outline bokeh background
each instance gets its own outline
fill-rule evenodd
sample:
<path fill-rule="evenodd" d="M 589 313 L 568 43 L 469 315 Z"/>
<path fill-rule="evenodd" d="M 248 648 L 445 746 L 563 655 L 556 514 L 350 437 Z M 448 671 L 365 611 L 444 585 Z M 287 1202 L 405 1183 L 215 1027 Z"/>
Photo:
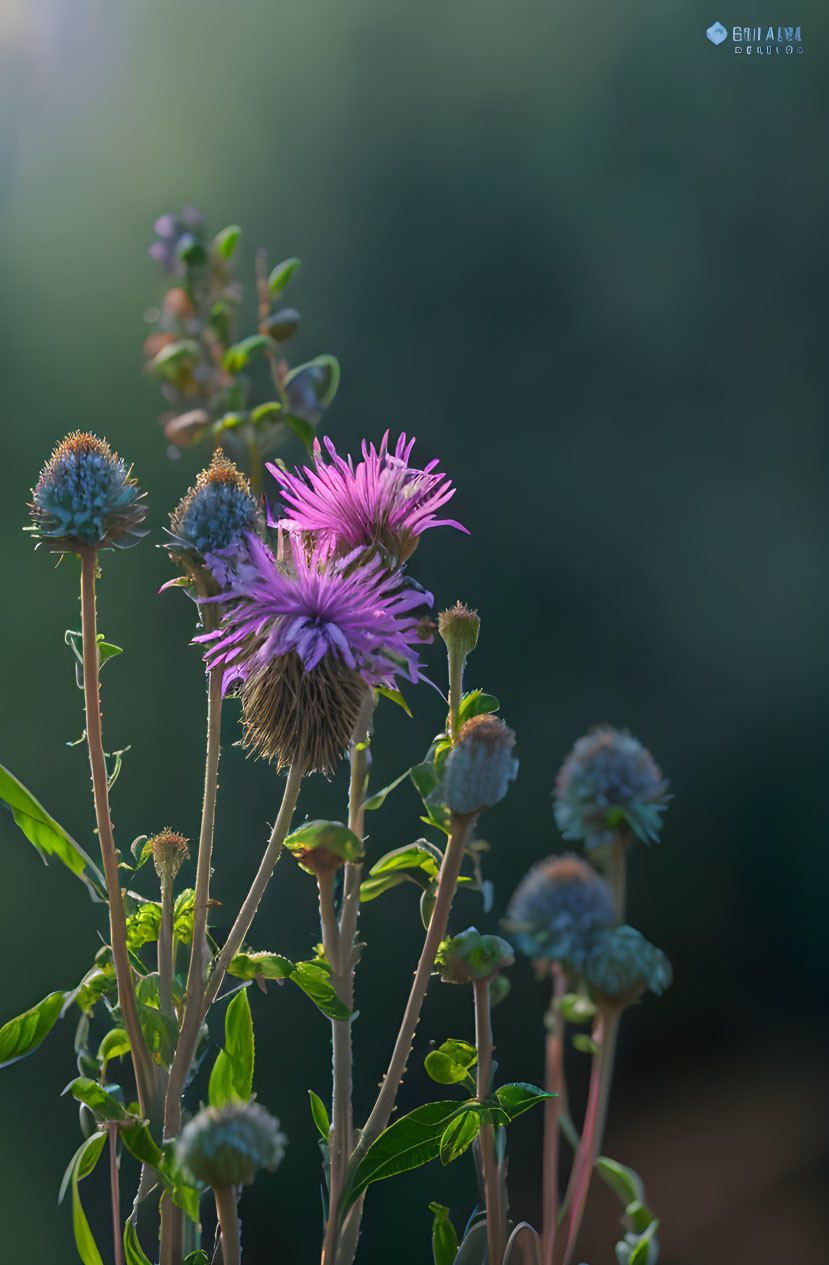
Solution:
<path fill-rule="evenodd" d="M 479 608 L 484 631 L 467 679 L 497 694 L 520 739 L 521 775 L 509 799 L 482 821 L 497 901 L 487 917 L 474 896 L 459 900 L 455 922 L 494 929 L 511 890 L 529 864 L 559 846 L 549 803 L 554 772 L 575 738 L 597 720 L 630 726 L 655 752 L 675 792 L 661 846 L 633 854 L 630 918 L 673 959 L 676 984 L 661 1001 L 649 997 L 625 1019 L 606 1152 L 640 1170 L 662 1223 L 664 1265 L 826 1261 L 826 1088 L 826 434 L 827 10 L 813 0 L 785 12 L 769 3 L 590 4 L 427 0 L 416 7 L 371 0 L 173 0 L 1 0 L 3 339 L 3 759 L 87 848 L 95 845 L 84 750 L 66 746 L 84 727 L 63 630 L 79 623 L 74 563 L 58 567 L 20 534 L 28 491 L 53 443 L 73 427 L 95 428 L 129 457 L 149 494 L 151 540 L 106 562 L 100 590 L 101 628 L 127 652 L 104 673 L 106 743 L 131 749 L 112 799 L 121 846 L 166 824 L 197 835 L 203 740 L 203 685 L 191 606 L 177 593 L 156 596 L 171 567 L 153 542 L 197 467 L 195 456 L 167 459 L 156 386 L 141 376 L 144 313 L 163 292 L 148 250 L 155 216 L 193 201 L 215 228 L 243 224 L 247 270 L 257 245 L 305 260 L 290 295 L 306 316 L 292 358 L 333 351 L 343 362 L 342 388 L 326 427 L 343 449 L 389 428 L 417 433 L 420 456 L 438 455 L 459 486 L 454 508 L 473 533 L 426 537 L 413 564 L 443 606 L 460 597 Z M 258 1035 L 257 1091 L 291 1136 L 289 1160 L 244 1195 L 246 1260 L 312 1262 L 319 1237 L 319 1162 L 305 1090 L 327 1093 L 327 1026 L 303 995 L 275 987 L 252 998 Z M 71 1029 L 60 1025 L 35 1056 L 1 1074 L 4 1255 L 11 1261 L 73 1261 L 70 1212 L 54 1202 L 63 1168 L 78 1143 L 75 1105 L 57 1092 L 74 1074 Z M 81 979 L 105 925 L 71 875 L 42 862 L 3 814 L 0 1020 Z M 356 1031 L 358 1116 L 385 1064 L 421 939 L 415 899 L 399 888 L 365 909 Z M 450 1204 L 459 1230 L 475 1203 L 470 1163 L 429 1168 L 373 1191 L 360 1258 L 368 1265 L 430 1261 L 428 1200 Z M 227 709 L 216 854 L 220 894 L 230 908 L 246 889 L 280 790 L 271 771 L 242 757 L 233 706 Z M 299 958 L 317 938 L 312 882 L 285 859 L 254 927 L 253 942 Z M 503 1077 L 541 1078 L 543 990 L 522 963 L 495 1026 Z M 378 785 L 417 758 L 443 719 L 438 695 L 421 687 L 412 721 L 385 704 L 374 745 Z M 804 56 L 748 59 L 704 39 L 714 19 L 731 24 L 802 23 Z M 472 1033 L 466 995 L 435 985 L 401 1102 L 412 1107 L 430 1091 L 419 1072 L 429 1040 Z M 537 1220 L 540 1113 L 516 1124 L 510 1138 L 514 1211 Z M 371 853 L 410 841 L 418 831 L 415 793 L 402 788 L 372 823 Z M 593 1265 L 612 1262 L 619 1207 L 596 1190 L 580 1255 Z M 342 814 L 345 782 L 309 783 L 300 807 L 314 816 Z M 108 1261 L 106 1191 L 88 1181 L 84 1198 Z"/>

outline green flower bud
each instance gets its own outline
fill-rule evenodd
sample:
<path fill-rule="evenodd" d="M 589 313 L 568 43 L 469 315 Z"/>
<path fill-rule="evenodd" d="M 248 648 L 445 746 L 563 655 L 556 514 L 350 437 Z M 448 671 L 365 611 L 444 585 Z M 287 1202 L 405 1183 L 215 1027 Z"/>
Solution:
<path fill-rule="evenodd" d="M 437 951 L 436 964 L 443 982 L 461 984 L 491 979 L 501 970 L 514 964 L 515 959 L 512 946 L 498 935 L 482 935 L 473 926 L 455 937 L 444 940 Z"/>
<path fill-rule="evenodd" d="M 659 995 L 672 983 L 672 969 L 665 955 L 629 924 L 616 927 L 597 932 L 585 965 L 585 976 L 594 992 L 616 1000 L 622 1006 L 632 1004 L 647 988 Z"/>
<path fill-rule="evenodd" d="M 474 650 L 477 644 L 481 622 L 477 612 L 469 609 L 458 601 L 455 606 L 440 613 L 438 620 L 438 628 L 440 635 L 446 644 L 450 655 L 457 655 L 463 660 Z"/>
<path fill-rule="evenodd" d="M 279 1128 L 279 1120 L 257 1103 L 233 1102 L 220 1108 L 210 1107 L 203 1110 L 185 1126 L 175 1145 L 178 1162 L 199 1182 L 220 1189 L 251 1183 L 260 1168 L 274 1170 L 284 1157 L 286 1138 Z"/>
<path fill-rule="evenodd" d="M 509 784 L 517 775 L 518 761 L 512 754 L 516 736 L 501 719 L 491 714 L 483 714 L 472 718 L 461 727 L 455 744 L 447 757 L 443 777 L 442 791 L 445 802 L 453 813 L 461 815 L 476 814 L 497 803 L 506 795 Z"/>
<path fill-rule="evenodd" d="M 143 849 L 151 849 L 157 875 L 164 884 L 171 883 L 175 878 L 184 861 L 189 858 L 189 852 L 187 847 L 188 839 L 177 833 L 171 831 L 168 827 L 148 840 Z"/>

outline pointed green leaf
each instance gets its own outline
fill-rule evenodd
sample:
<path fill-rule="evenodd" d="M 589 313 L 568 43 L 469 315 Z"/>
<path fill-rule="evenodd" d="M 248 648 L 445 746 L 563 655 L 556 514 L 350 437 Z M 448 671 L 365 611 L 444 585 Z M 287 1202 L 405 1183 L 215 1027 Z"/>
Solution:
<path fill-rule="evenodd" d="M 320 405 L 323 409 L 329 407 L 335 396 L 339 386 L 341 372 L 339 363 L 333 355 L 327 354 L 322 354 L 305 363 L 294 367 L 285 378 L 285 386 L 288 387 L 294 379 L 310 370 L 317 370 L 314 392 Z"/>
<path fill-rule="evenodd" d="M 270 273 L 268 281 L 270 291 L 273 296 L 281 294 L 294 274 L 301 266 L 301 260 L 295 257 L 291 257 L 276 265 Z"/>
<path fill-rule="evenodd" d="M 71 1092 L 74 1097 L 91 1109 L 100 1122 L 116 1121 L 127 1121 L 133 1118 L 120 1101 L 110 1093 L 101 1084 L 86 1077 L 79 1077 L 68 1084 L 62 1093 Z"/>
<path fill-rule="evenodd" d="M 396 787 L 400 785 L 410 776 L 411 770 L 407 769 L 397 778 L 385 787 L 377 792 L 366 800 L 364 805 L 364 809 L 370 811 L 378 809 L 384 802 L 387 797 Z"/>
<path fill-rule="evenodd" d="M 440 1151 L 441 1139 L 449 1123 L 464 1108 L 455 1101 L 444 1101 L 424 1105 L 402 1117 L 387 1128 L 366 1152 L 344 1190 L 341 1203 L 341 1215 L 348 1210 L 369 1184 L 421 1166 L 437 1158 Z"/>
<path fill-rule="evenodd" d="M 141 1247 L 136 1226 L 131 1217 L 126 1223 L 124 1233 L 124 1245 L 126 1265 L 152 1265 L 144 1253 Z"/>
<path fill-rule="evenodd" d="M 237 225 L 230 225 L 221 231 L 215 238 L 213 244 L 213 248 L 223 259 L 227 260 L 231 257 L 242 234 L 242 229 Z"/>
<path fill-rule="evenodd" d="M 572 1044 L 574 1048 L 583 1053 L 594 1055 L 600 1054 L 599 1047 L 590 1035 L 583 1033 L 577 1033 L 572 1038 Z"/>
<path fill-rule="evenodd" d="M 76 1245 L 84 1265 L 103 1265 L 102 1259 L 99 1253 L 81 1204 L 78 1189 L 78 1183 L 92 1172 L 107 1140 L 106 1133 L 96 1132 L 79 1147 L 69 1164 L 63 1178 L 59 1194 L 59 1203 L 63 1198 L 67 1189 L 71 1183 L 72 1195 L 73 1225 Z"/>
<path fill-rule="evenodd" d="M 412 718 L 413 714 L 403 694 L 398 690 L 380 686 L 375 686 L 376 693 L 387 698 L 405 711 L 408 716 Z"/>
<path fill-rule="evenodd" d="M 433 1201 L 428 1206 L 434 1215 L 432 1233 L 432 1245 L 434 1265 L 453 1265 L 458 1251 L 458 1238 L 450 1218 L 450 1209 Z"/>
<path fill-rule="evenodd" d="M 457 1159 L 469 1146 L 478 1134 L 481 1124 L 481 1117 L 478 1112 L 470 1110 L 455 1117 L 446 1128 L 440 1139 L 439 1156 L 441 1163 L 445 1166 Z"/>
<path fill-rule="evenodd" d="M 599 1156 L 595 1162 L 595 1171 L 617 1196 L 625 1206 L 633 1202 L 645 1202 L 645 1191 L 643 1181 L 635 1171 L 605 1156 Z"/>
<path fill-rule="evenodd" d="M 0 1067 L 6 1066 L 32 1053 L 41 1043 L 51 1030 L 59 1017 L 67 994 L 63 992 L 56 992 L 49 995 L 35 1006 L 7 1022 L 0 1030 Z"/>
<path fill-rule="evenodd" d="M 219 1107 L 231 1101 L 247 1101 L 251 1098 L 254 1061 L 254 1040 L 252 1020 L 246 988 L 242 988 L 228 1005 L 225 1020 L 225 1045 L 218 1055 L 210 1077 L 208 1094 L 210 1106 Z"/>
<path fill-rule="evenodd" d="M 296 968 L 293 962 L 279 955 L 265 952 L 257 953 L 239 953 L 232 958 L 228 968 L 228 973 L 243 980 L 255 980 L 260 976 L 265 979 L 273 979 L 278 980 L 288 978 Z"/>
<path fill-rule="evenodd" d="M 469 1070 L 477 1061 L 477 1052 L 475 1047 L 462 1041 L 448 1040 L 436 1050 L 430 1052 L 426 1057 L 424 1063 L 425 1070 L 432 1080 L 442 1084 L 455 1084 L 463 1082 L 469 1074 Z"/>
<path fill-rule="evenodd" d="M 334 821 L 316 820 L 306 824 L 288 836 L 284 845 L 289 851 L 301 854 L 309 850 L 323 848 L 347 862 L 353 862 L 361 860 L 363 856 L 363 844 L 359 837 L 342 823 Z"/>
<path fill-rule="evenodd" d="M 435 877 L 438 873 L 444 857 L 438 848 L 427 840 L 421 839 L 412 844 L 394 850 L 386 854 L 373 865 L 369 872 L 372 877 L 391 872 L 413 868 L 421 869 L 430 877 Z"/>
<path fill-rule="evenodd" d="M 250 418 L 254 425 L 257 425 L 264 421 L 273 421 L 278 420 L 283 411 L 283 407 L 281 403 L 274 401 L 269 401 L 258 406 L 251 411 Z"/>
<path fill-rule="evenodd" d="M 85 882 L 95 900 L 103 899 L 107 887 L 104 877 L 86 853 L 58 823 L 54 820 L 28 790 L 4 767 L 0 765 L 0 801 L 6 804 L 11 811 L 15 821 L 24 834 L 45 859 L 53 854 L 74 874 Z"/>
<path fill-rule="evenodd" d="M 553 1093 L 549 1093 L 531 1084 L 525 1083 L 511 1083 L 500 1087 L 495 1091 L 495 1095 L 501 1107 L 507 1114 L 512 1121 L 537 1103 L 557 1095 Z"/>
<path fill-rule="evenodd" d="M 330 968 L 317 961 L 315 962 L 301 962 L 296 965 L 290 977 L 311 999 L 325 1015 L 336 1020 L 345 1021 L 351 1017 L 351 1012 L 338 996 L 330 979 Z"/>
<path fill-rule="evenodd" d="M 310 456 L 312 454 L 315 435 L 315 430 L 313 425 L 305 419 L 294 414 L 283 412 L 281 419 L 299 437 Z"/>
<path fill-rule="evenodd" d="M 101 1076 L 105 1079 L 108 1060 L 122 1057 L 130 1052 L 131 1048 L 128 1035 L 123 1028 L 115 1028 L 106 1033 L 99 1046 L 96 1058 L 101 1065 Z"/>
<path fill-rule="evenodd" d="M 253 356 L 273 349 L 274 343 L 267 335 L 257 334 L 248 337 L 227 349 L 223 358 L 222 367 L 230 373 L 235 374 L 242 370 Z"/>
<path fill-rule="evenodd" d="M 492 713 L 498 711 L 500 705 L 497 698 L 478 689 L 466 693 L 463 697 L 458 712 L 459 725 L 478 715 Z"/>
<path fill-rule="evenodd" d="M 330 1124 L 327 1110 L 321 1098 L 313 1091 L 309 1090 L 310 1103 L 313 1120 L 321 1136 L 325 1142 L 328 1142 L 330 1133 Z"/>

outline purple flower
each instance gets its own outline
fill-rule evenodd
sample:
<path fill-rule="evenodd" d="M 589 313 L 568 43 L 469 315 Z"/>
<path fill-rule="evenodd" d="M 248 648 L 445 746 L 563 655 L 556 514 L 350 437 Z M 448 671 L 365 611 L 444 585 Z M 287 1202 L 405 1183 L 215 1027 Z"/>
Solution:
<path fill-rule="evenodd" d="M 229 574 L 229 585 L 217 599 L 225 605 L 226 615 L 218 631 L 195 638 L 207 645 L 205 660 L 209 668 L 223 670 L 223 689 L 238 688 L 242 696 L 246 743 L 281 766 L 300 758 L 308 769 L 329 770 L 350 739 L 366 689 L 375 686 L 393 687 L 397 675 L 405 671 L 413 681 L 422 673 L 414 644 L 420 640 L 421 621 L 412 612 L 433 601 L 430 594 L 401 587 L 399 575 L 386 571 L 378 555 L 367 558 L 361 550 L 335 561 L 318 546 L 311 552 L 296 533 L 287 537 L 287 562 L 275 557 L 256 536 L 248 534 L 249 565 Z"/>
<path fill-rule="evenodd" d="M 456 520 L 436 518 L 437 511 L 451 499 L 455 490 L 449 478 L 436 470 L 436 459 L 420 470 L 408 464 L 415 441 L 401 434 L 393 451 L 389 451 L 387 431 L 378 449 L 362 441 L 363 460 L 356 463 L 339 457 L 330 439 L 324 439 L 329 461 L 324 457 L 318 440 L 315 444 L 314 469 L 304 468 L 300 474 L 291 474 L 270 463 L 267 467 L 280 486 L 288 517 L 278 522 L 277 526 L 313 532 L 327 554 L 344 549 L 380 545 L 393 554 L 398 563 L 406 560 L 416 548 L 420 534 L 429 528 L 447 525 L 466 531 Z"/>

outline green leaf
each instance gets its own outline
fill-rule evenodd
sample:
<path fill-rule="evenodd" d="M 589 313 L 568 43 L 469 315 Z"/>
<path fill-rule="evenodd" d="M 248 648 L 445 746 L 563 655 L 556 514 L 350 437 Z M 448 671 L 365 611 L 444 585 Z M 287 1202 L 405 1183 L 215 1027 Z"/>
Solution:
<path fill-rule="evenodd" d="M 457 1159 L 468 1147 L 477 1136 L 482 1123 L 480 1112 L 469 1110 L 455 1117 L 445 1129 L 440 1141 L 439 1156 L 441 1163 L 445 1166 Z"/>
<path fill-rule="evenodd" d="M 460 1083 L 468 1077 L 470 1068 L 477 1062 L 477 1051 L 475 1047 L 463 1041 L 449 1040 L 426 1056 L 424 1063 L 425 1070 L 432 1080 L 442 1084 L 453 1084 Z"/>
<path fill-rule="evenodd" d="M 273 341 L 267 335 L 257 334 L 248 337 L 228 348 L 222 360 L 222 368 L 233 374 L 237 373 L 246 366 L 252 356 L 268 351 L 274 347 Z"/>
<path fill-rule="evenodd" d="M 625 1206 L 633 1202 L 645 1203 L 645 1193 L 643 1181 L 635 1171 L 605 1156 L 599 1156 L 595 1162 L 595 1170 L 600 1177 L 613 1191 Z"/>
<path fill-rule="evenodd" d="M 312 424 L 303 418 L 284 411 L 281 418 L 298 437 L 301 441 L 309 454 L 312 454 L 315 434 L 315 430 Z"/>
<path fill-rule="evenodd" d="M 453 1265 L 458 1251 L 458 1238 L 450 1218 L 450 1209 L 433 1201 L 428 1205 L 429 1209 L 434 1215 L 432 1231 L 432 1245 L 434 1265 Z"/>
<path fill-rule="evenodd" d="M 381 807 L 387 797 L 393 790 L 404 782 L 410 775 L 412 769 L 407 769 L 397 778 L 385 787 L 377 792 L 366 800 L 364 805 L 364 809 L 370 811 L 375 810 Z"/>
<path fill-rule="evenodd" d="M 102 1040 L 98 1049 L 97 1058 L 101 1066 L 101 1077 L 105 1077 L 107 1064 L 110 1059 L 122 1057 L 130 1052 L 131 1047 L 128 1035 L 124 1029 L 118 1028 L 109 1031 Z"/>
<path fill-rule="evenodd" d="M 287 286 L 292 276 L 301 266 L 301 260 L 295 257 L 291 257 L 276 265 L 270 273 L 268 281 L 270 291 L 272 295 L 279 295 Z"/>
<path fill-rule="evenodd" d="M 286 376 L 284 385 L 288 387 L 300 374 L 306 374 L 308 370 L 317 370 L 321 372 L 315 374 L 314 391 L 320 406 L 324 409 L 329 407 L 335 396 L 339 386 L 341 372 L 339 363 L 333 355 L 327 354 L 321 354 L 309 361 L 292 369 Z M 321 379 L 324 379 L 324 385 L 320 386 Z"/>
<path fill-rule="evenodd" d="M 255 426 L 266 420 L 278 420 L 283 411 L 283 407 L 281 403 L 274 401 L 269 401 L 258 406 L 251 411 L 250 418 Z"/>
<path fill-rule="evenodd" d="M 193 927 L 195 900 L 195 891 L 191 887 L 181 891 L 175 901 L 173 919 L 173 933 L 175 938 L 185 944 L 191 943 L 193 934 Z"/>
<path fill-rule="evenodd" d="M 478 715 L 496 712 L 500 708 L 499 699 L 478 689 L 465 693 L 458 708 L 458 722 L 462 724 Z"/>
<path fill-rule="evenodd" d="M 409 717 L 414 716 L 407 702 L 402 693 L 398 690 L 380 686 L 375 686 L 375 692 L 389 699 L 406 712 Z"/>
<path fill-rule="evenodd" d="M 186 1257 L 182 1265 L 210 1265 L 210 1258 L 203 1250 L 197 1250 Z"/>
<path fill-rule="evenodd" d="M 126 1265 L 152 1265 L 142 1250 L 138 1236 L 137 1229 L 131 1217 L 126 1223 L 124 1233 L 124 1244 Z"/>
<path fill-rule="evenodd" d="M 151 373 L 160 372 L 165 373 L 185 361 L 196 361 L 199 356 L 199 347 L 197 342 L 188 339 L 175 341 L 161 349 L 157 354 L 146 366 L 146 372 Z"/>
<path fill-rule="evenodd" d="M 392 872 L 409 869 L 421 869 L 431 878 L 437 877 L 443 858 L 442 854 L 436 846 L 425 839 L 419 839 L 414 844 L 404 846 L 387 853 L 372 866 L 369 872 L 372 877 Z"/>
<path fill-rule="evenodd" d="M 98 1132 L 94 1134 L 81 1145 L 73 1157 L 64 1175 L 59 1195 L 59 1203 L 63 1198 L 67 1188 L 71 1183 L 72 1195 L 73 1227 L 77 1249 L 84 1265 L 103 1265 L 102 1259 L 96 1245 L 80 1201 L 78 1183 L 92 1172 L 107 1140 L 105 1133 Z"/>
<path fill-rule="evenodd" d="M 86 853 L 29 792 L 6 768 L 0 765 L 0 801 L 8 806 L 18 827 L 44 858 L 54 855 L 74 874 L 86 884 L 95 900 L 104 899 L 107 886 L 104 877 Z"/>
<path fill-rule="evenodd" d="M 126 920 L 127 946 L 131 952 L 136 952 L 147 943 L 157 941 L 160 932 L 161 916 L 161 907 L 158 902 L 148 901 L 139 906 L 136 912 L 127 916 Z"/>
<path fill-rule="evenodd" d="M 230 225 L 221 231 L 215 238 L 213 244 L 213 248 L 223 259 L 228 260 L 233 254 L 242 233 L 242 229 L 237 225 Z"/>
<path fill-rule="evenodd" d="M 537 1103 L 558 1095 L 547 1092 L 531 1084 L 518 1082 L 501 1086 L 495 1091 L 495 1095 L 500 1105 L 507 1114 L 512 1121 Z"/>
<path fill-rule="evenodd" d="M 265 979 L 274 979 L 278 980 L 288 978 L 296 968 L 294 963 L 282 956 L 265 952 L 257 953 L 239 953 L 232 958 L 228 968 L 228 973 L 243 980 L 254 980 L 261 976 Z"/>
<path fill-rule="evenodd" d="M 593 1055 L 597 1055 L 600 1052 L 599 1047 L 592 1037 L 585 1033 L 574 1034 L 572 1038 L 573 1047 L 581 1052 Z"/>
<path fill-rule="evenodd" d="M 362 842 L 358 836 L 341 822 L 317 820 L 308 823 L 287 837 L 284 845 L 288 850 L 301 855 L 308 851 L 322 848 L 347 862 L 355 862 L 361 860 L 364 854 Z"/>
<path fill-rule="evenodd" d="M 164 1153 L 152 1137 L 147 1123 L 136 1119 L 136 1123 L 132 1125 L 119 1125 L 119 1134 L 125 1146 L 135 1158 L 153 1168 L 158 1169 L 162 1166 L 164 1159 Z"/>
<path fill-rule="evenodd" d="M 417 877 L 405 872 L 398 872 L 368 878 L 361 883 L 360 890 L 360 902 L 365 903 L 374 899 L 387 890 L 406 882 L 413 882 L 420 886 L 424 885 Z"/>
<path fill-rule="evenodd" d="M 330 1132 L 330 1124 L 327 1110 L 322 1100 L 313 1090 L 308 1090 L 309 1095 L 312 1117 L 319 1132 L 324 1141 L 328 1143 Z"/>
<path fill-rule="evenodd" d="M 325 1015 L 336 1020 L 345 1021 L 351 1017 L 351 1012 L 338 996 L 330 979 L 330 969 L 327 964 L 323 965 L 318 961 L 297 963 L 290 977 L 311 999 Z"/>
<path fill-rule="evenodd" d="M 354 1172 L 343 1193 L 340 1213 L 344 1215 L 369 1184 L 416 1168 L 437 1158 L 440 1152 L 441 1140 L 449 1123 L 463 1108 L 454 1100 L 426 1104 L 405 1115 L 388 1127 L 368 1149 Z"/>
<path fill-rule="evenodd" d="M 105 1087 L 87 1077 L 79 1077 L 68 1084 L 62 1093 L 71 1092 L 74 1097 L 91 1109 L 100 1122 L 116 1121 L 128 1121 L 134 1118 L 117 1098 L 107 1091 Z"/>
<path fill-rule="evenodd" d="M 252 1020 L 246 987 L 237 993 L 228 1006 L 225 1019 L 225 1043 L 216 1060 L 210 1077 L 208 1094 L 210 1106 L 219 1107 L 231 1101 L 247 1101 L 251 1098 L 254 1061 L 254 1040 Z"/>
<path fill-rule="evenodd" d="M 63 992 L 53 992 L 33 1007 L 7 1022 L 0 1030 L 0 1067 L 6 1066 L 32 1053 L 41 1043 L 51 1030 L 59 1017 L 67 994 Z"/>
<path fill-rule="evenodd" d="M 567 1022 L 577 1024 L 586 1023 L 594 1017 L 597 1008 L 594 1002 L 589 998 L 580 994 L 569 993 L 563 996 L 559 1004 L 560 1013 Z"/>

